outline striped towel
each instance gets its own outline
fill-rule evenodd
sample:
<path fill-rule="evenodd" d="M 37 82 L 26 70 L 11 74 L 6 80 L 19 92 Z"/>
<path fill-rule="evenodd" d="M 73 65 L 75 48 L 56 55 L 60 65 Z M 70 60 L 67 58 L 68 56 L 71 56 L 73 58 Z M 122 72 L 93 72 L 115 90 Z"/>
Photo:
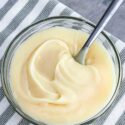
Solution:
<path fill-rule="evenodd" d="M 70 16 L 81 17 L 81 16 L 66 6 L 59 2 L 54 0 L 0 0 L 0 61 L 6 49 L 13 38 L 23 29 L 29 25 L 38 21 L 45 18 L 55 16 L 63 15 Z M 124 43 L 120 40 L 109 34 L 108 34 L 110 38 L 114 41 L 114 43 L 117 47 L 120 54 L 121 59 L 123 68 L 123 79 L 121 84 L 119 93 L 113 104 L 110 107 L 104 114 L 95 120 L 92 124 L 93 125 L 125 125 L 125 93 L 124 95 L 125 89 L 125 43 Z M 17 114 L 9 103 L 4 95 L 3 90 L 3 89 L 0 82 L 0 125 L 32 125 L 28 121 L 24 119 L 18 114 Z"/>

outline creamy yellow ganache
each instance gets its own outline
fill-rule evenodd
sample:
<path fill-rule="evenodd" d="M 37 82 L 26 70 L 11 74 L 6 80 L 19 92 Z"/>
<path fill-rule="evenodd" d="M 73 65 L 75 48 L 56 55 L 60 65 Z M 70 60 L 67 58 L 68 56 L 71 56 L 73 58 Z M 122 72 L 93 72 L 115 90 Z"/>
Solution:
<path fill-rule="evenodd" d="M 68 28 L 58 27 L 54 27 L 52 28 L 38 32 L 31 36 L 22 43 L 16 50 L 12 59 L 10 70 L 10 76 L 12 92 L 15 99 L 17 103 L 25 113 L 34 119 L 50 125 L 71 125 L 78 124 L 92 117 L 98 113 L 108 103 L 112 96 L 116 86 L 114 67 L 113 63 L 110 56 L 107 51 L 100 42 L 96 41 L 94 42 L 89 51 L 84 64 L 79 64 L 74 58 L 84 44 L 87 39 L 87 34 L 81 31 L 76 30 Z"/>

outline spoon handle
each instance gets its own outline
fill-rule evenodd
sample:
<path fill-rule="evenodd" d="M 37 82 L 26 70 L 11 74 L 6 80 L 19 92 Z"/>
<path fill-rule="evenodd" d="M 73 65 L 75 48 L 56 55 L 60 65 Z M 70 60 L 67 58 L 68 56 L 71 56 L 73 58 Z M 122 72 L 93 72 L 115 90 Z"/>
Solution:
<path fill-rule="evenodd" d="M 86 42 L 83 47 L 83 49 L 86 48 L 86 49 L 89 48 L 89 47 L 92 43 L 97 37 L 99 34 L 103 29 L 106 25 L 117 10 L 124 0 L 112 0 L 112 1 L 108 8 L 105 12 L 104 14 L 96 26 L 91 34 Z"/>

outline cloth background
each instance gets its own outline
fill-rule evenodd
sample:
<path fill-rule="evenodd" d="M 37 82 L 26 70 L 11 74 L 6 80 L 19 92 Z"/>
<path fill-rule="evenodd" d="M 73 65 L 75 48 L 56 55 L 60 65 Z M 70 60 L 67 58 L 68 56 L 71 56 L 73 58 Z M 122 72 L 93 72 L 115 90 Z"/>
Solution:
<path fill-rule="evenodd" d="M 31 24 L 48 17 L 57 16 L 69 16 L 80 17 L 86 20 L 86 19 L 82 17 L 78 14 L 63 4 L 55 0 L 0 0 L 0 63 L 5 51 L 9 44 L 16 35 L 23 29 Z M 125 43 L 108 33 L 109 37 L 113 40 L 118 50 L 119 51 L 123 69 L 123 78 L 122 82 L 120 86 L 120 90 L 115 100 L 108 110 L 94 121 L 93 121 L 92 125 L 125 125 Z M 3 89 L 1 83 L 0 84 L 0 125 L 32 125 L 28 121 L 22 118 L 19 114 L 15 112 L 13 108 L 9 103 L 4 95 Z"/>

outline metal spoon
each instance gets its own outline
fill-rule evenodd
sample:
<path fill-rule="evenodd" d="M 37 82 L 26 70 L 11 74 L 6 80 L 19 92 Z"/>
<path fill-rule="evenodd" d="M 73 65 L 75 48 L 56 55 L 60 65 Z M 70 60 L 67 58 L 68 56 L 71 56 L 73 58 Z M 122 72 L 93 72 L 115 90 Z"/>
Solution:
<path fill-rule="evenodd" d="M 75 57 L 76 61 L 80 63 L 80 64 L 84 64 L 85 63 L 85 59 L 89 49 L 94 40 L 96 39 L 99 34 L 103 29 L 109 21 L 111 18 L 115 13 L 124 0 L 112 0 L 111 4 L 109 6 L 100 20 L 93 31 L 90 35 L 88 39 L 80 51 Z"/>

